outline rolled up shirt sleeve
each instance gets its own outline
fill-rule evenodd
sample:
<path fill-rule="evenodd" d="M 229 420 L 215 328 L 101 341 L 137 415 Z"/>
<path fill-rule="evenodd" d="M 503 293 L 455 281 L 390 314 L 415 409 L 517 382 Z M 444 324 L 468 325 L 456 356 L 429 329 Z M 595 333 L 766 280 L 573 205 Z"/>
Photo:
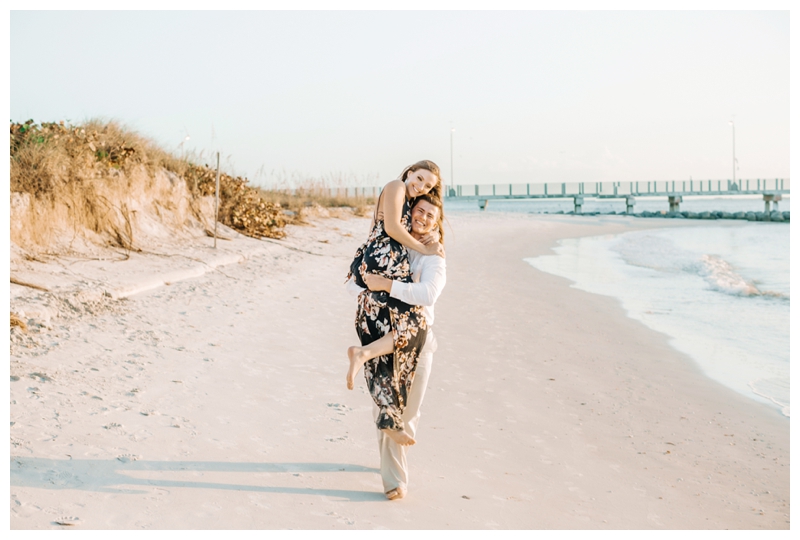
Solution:
<path fill-rule="evenodd" d="M 446 280 L 446 264 L 444 258 L 437 256 L 425 256 L 421 266 L 419 282 L 405 283 L 398 281 L 392 281 L 390 296 L 412 305 L 425 306 L 433 306 L 444 288 Z"/>
<path fill-rule="evenodd" d="M 353 296 L 358 296 L 364 289 L 356 284 L 354 279 L 350 278 L 346 284 L 346 288 L 348 292 Z"/>

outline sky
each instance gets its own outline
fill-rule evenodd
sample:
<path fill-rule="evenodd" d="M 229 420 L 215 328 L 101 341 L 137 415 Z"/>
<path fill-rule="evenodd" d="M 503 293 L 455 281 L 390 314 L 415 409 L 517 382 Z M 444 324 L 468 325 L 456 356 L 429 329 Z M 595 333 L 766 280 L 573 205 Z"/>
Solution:
<path fill-rule="evenodd" d="M 446 183 L 464 184 L 731 179 L 735 133 L 736 178 L 789 178 L 789 11 L 231 11 L 12 11 L 10 15 L 10 120 L 82 122 L 94 118 L 118 121 L 177 153 L 184 151 L 209 164 L 219 150 L 225 169 L 266 187 L 309 178 L 320 178 L 332 185 L 381 185 L 396 177 L 404 167 L 423 158 L 439 163 Z"/>

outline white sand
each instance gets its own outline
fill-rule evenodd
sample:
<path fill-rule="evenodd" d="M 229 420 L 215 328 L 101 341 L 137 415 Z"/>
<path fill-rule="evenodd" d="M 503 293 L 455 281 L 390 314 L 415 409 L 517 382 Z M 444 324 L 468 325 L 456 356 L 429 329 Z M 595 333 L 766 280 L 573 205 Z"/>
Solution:
<path fill-rule="evenodd" d="M 687 226 L 682 222 L 625 218 L 500 216 L 487 214 L 449 218 L 456 235 L 447 230 L 448 284 L 437 306 L 436 329 L 439 343 L 416 446 L 411 451 L 411 484 L 408 498 L 390 503 L 382 495 L 370 400 L 360 375 L 355 391 L 345 390 L 346 347 L 356 342 L 353 301 L 342 285 L 353 252 L 367 234 L 368 219 L 324 219 L 306 227 L 290 227 L 288 239 L 270 243 L 239 237 L 210 250 L 211 238 L 160 244 L 125 261 L 54 259 L 27 262 L 12 251 L 12 277 L 55 290 L 55 295 L 12 284 L 10 306 L 43 325 L 12 339 L 10 401 L 11 529 L 217 529 L 328 528 L 689 529 L 786 529 L 789 525 L 789 421 L 776 410 L 747 399 L 703 376 L 690 359 L 668 346 L 667 338 L 626 317 L 616 301 L 571 288 L 568 281 L 533 269 L 521 259 L 547 253 L 557 239 L 655 226 Z"/>

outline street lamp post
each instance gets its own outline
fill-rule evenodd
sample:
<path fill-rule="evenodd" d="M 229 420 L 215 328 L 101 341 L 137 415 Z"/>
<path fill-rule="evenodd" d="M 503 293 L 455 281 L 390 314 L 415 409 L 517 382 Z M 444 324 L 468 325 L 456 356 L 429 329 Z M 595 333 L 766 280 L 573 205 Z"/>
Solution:
<path fill-rule="evenodd" d="M 734 122 L 732 119 L 729 123 L 732 128 L 732 154 L 733 152 L 732 158 L 733 178 L 733 182 L 735 185 L 736 177 L 735 179 L 736 168 L 735 145 L 735 127 Z"/>
<path fill-rule="evenodd" d="M 451 128 L 450 146 L 451 153 L 450 151 L 451 177 L 451 195 L 455 194 L 454 182 L 453 159 L 453 139 L 455 128 Z"/>

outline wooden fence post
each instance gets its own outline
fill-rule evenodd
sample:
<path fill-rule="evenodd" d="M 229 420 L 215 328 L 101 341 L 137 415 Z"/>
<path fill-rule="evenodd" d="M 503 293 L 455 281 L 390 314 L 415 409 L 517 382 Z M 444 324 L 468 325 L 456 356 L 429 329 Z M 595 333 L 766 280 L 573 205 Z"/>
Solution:
<path fill-rule="evenodd" d="M 215 197 L 214 232 L 214 247 L 216 250 L 217 244 L 217 223 L 218 219 L 219 199 L 220 173 L 220 155 L 217 151 L 216 183 L 215 181 Z"/>

